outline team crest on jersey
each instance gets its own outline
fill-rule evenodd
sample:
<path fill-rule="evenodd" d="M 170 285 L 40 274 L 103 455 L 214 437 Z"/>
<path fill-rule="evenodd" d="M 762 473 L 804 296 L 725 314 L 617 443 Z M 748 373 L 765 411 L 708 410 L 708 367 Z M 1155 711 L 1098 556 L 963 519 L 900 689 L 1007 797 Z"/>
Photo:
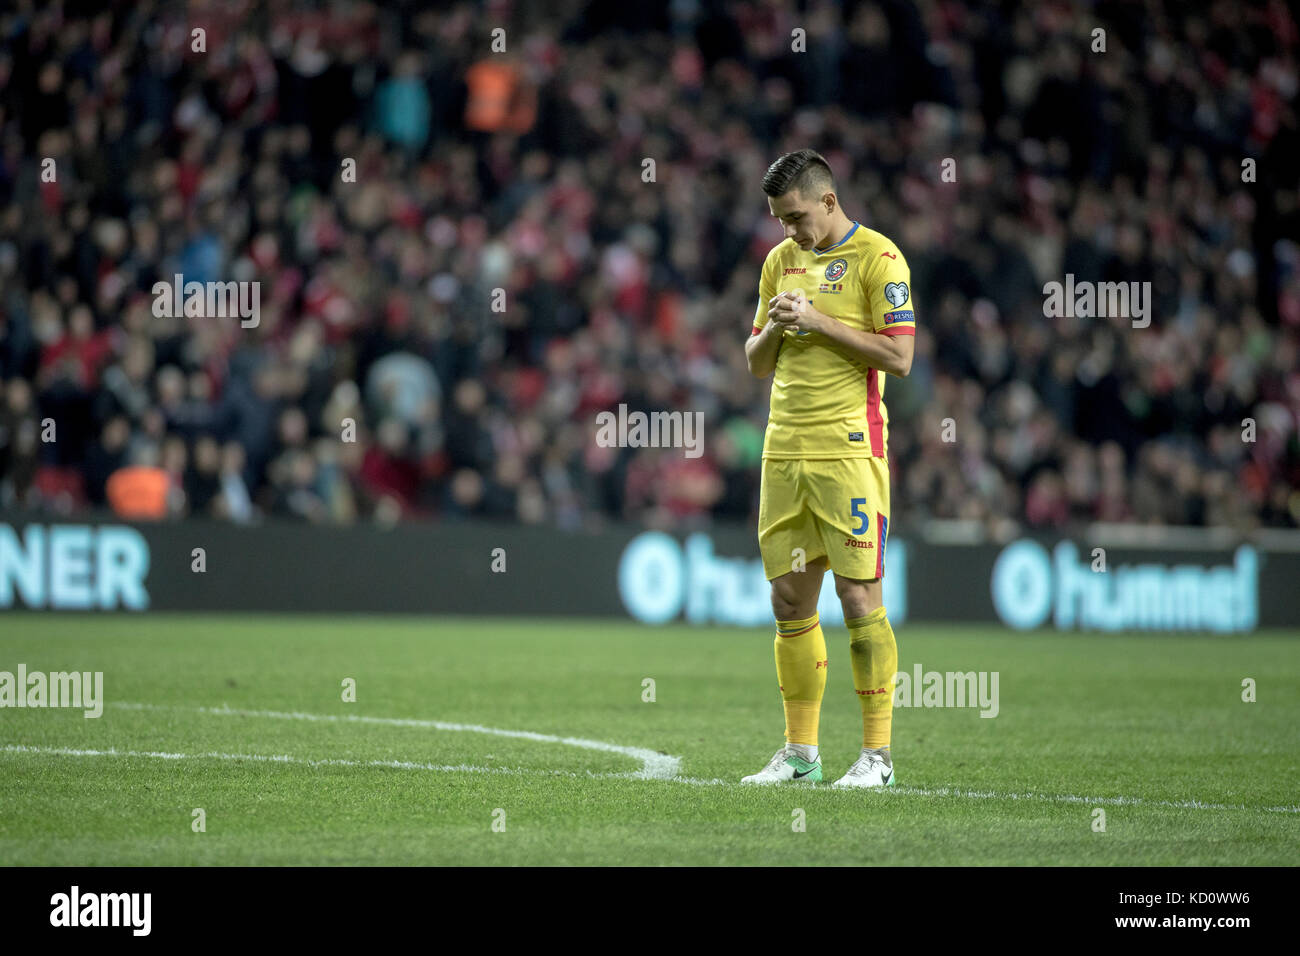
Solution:
<path fill-rule="evenodd" d="M 829 282 L 835 282 L 844 276 L 847 271 L 848 265 L 847 259 L 839 258 L 828 264 L 825 270 L 825 279 Z"/>
<path fill-rule="evenodd" d="M 909 295 L 909 291 L 906 282 L 890 282 L 885 285 L 884 290 L 884 295 L 895 308 L 899 308 L 908 301 Z"/>

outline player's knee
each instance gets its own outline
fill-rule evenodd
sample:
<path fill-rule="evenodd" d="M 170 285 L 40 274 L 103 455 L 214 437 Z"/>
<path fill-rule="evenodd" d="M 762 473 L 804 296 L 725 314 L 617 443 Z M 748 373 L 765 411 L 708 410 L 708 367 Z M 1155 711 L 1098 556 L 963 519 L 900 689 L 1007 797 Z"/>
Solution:
<path fill-rule="evenodd" d="M 795 620 L 798 608 L 791 598 L 778 592 L 776 588 L 772 588 L 771 601 L 775 619 L 779 621 L 786 620 Z"/>
<path fill-rule="evenodd" d="M 866 616 L 880 607 L 882 602 L 878 578 L 870 581 L 846 578 L 836 575 L 835 580 L 836 593 L 840 600 L 846 619 L 851 619 Z"/>
<path fill-rule="evenodd" d="M 776 620 L 800 620 L 811 615 L 815 609 L 815 599 L 810 602 L 791 585 L 774 581 L 772 586 L 771 599 L 774 616 Z"/>

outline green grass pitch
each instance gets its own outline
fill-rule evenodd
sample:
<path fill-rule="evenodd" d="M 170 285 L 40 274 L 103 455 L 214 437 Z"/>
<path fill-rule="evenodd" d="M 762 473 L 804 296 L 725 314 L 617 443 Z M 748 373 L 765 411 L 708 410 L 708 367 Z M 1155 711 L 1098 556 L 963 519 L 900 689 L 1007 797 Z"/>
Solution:
<path fill-rule="evenodd" d="M 1294 864 L 1300 844 L 1300 658 L 1297 635 L 1275 632 L 1244 636 L 1025 634 L 975 627 L 906 626 L 899 629 L 900 670 L 998 671 L 1000 713 L 990 720 L 973 709 L 897 709 L 893 740 L 898 786 L 886 792 L 836 791 L 829 786 L 855 758 L 862 739 L 843 626 L 826 626 L 830 665 L 821 726 L 824 784 L 742 788 L 738 778 L 759 769 L 781 743 L 783 726 L 770 631 L 680 626 L 653 628 L 622 622 L 349 617 L 49 616 L 10 613 L 0 621 L 0 671 L 103 671 L 106 706 L 99 720 L 59 709 L 0 709 L 0 865 L 706 864 L 843 865 L 1203 865 Z M 1242 702 L 1244 678 L 1257 681 L 1257 702 Z M 342 701 L 344 678 L 356 679 L 356 702 Z M 205 811 L 206 832 L 192 830 L 194 809 Z M 654 679 L 655 702 L 643 702 L 645 678 Z M 1105 832 L 1093 830 L 1097 807 L 1105 811 Z"/>

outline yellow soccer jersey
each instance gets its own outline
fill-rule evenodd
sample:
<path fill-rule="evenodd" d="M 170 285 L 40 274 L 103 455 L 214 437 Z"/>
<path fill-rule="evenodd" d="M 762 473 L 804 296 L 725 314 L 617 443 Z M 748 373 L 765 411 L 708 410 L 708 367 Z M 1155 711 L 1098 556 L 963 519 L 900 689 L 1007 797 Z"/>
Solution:
<path fill-rule="evenodd" d="M 841 347 L 818 333 L 785 331 L 775 370 L 762 457 L 774 459 L 828 459 L 886 457 L 888 417 L 883 398 L 885 374 L 849 356 Z M 816 309 L 852 327 L 888 335 L 915 334 L 915 318 L 908 265 L 895 244 L 885 236 L 856 222 L 841 240 L 821 251 L 803 250 L 788 238 L 771 250 L 763 266 L 753 334 L 758 334 L 768 321 L 769 301 L 779 293 L 801 288 Z"/>

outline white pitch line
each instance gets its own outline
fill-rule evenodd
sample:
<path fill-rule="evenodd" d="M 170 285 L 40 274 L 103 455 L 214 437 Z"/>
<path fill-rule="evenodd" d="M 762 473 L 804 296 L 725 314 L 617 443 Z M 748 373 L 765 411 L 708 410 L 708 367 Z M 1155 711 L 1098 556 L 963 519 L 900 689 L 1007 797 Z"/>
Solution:
<path fill-rule="evenodd" d="M 203 760 L 247 761 L 322 767 L 332 766 L 513 775 L 557 776 L 592 779 L 659 779 L 696 786 L 744 786 L 736 782 L 716 778 L 710 780 L 677 776 L 670 778 L 648 777 L 635 773 L 608 773 L 477 766 L 464 764 L 448 765 L 396 760 L 357 760 L 341 758 L 312 759 L 289 755 L 245 754 L 218 752 L 189 753 L 108 749 L 104 750 L 23 745 L 2 745 L 0 753 L 7 753 L 81 757 L 128 757 L 170 760 Z M 1199 801 L 1158 801 L 1129 797 L 1088 797 L 1034 793 L 1003 793 L 942 788 L 937 789 L 900 786 L 877 792 L 896 796 L 960 797 L 972 799 L 1036 801 L 1093 805 L 1157 806 L 1168 808 L 1231 811 L 1258 810 L 1262 812 L 1300 813 L 1300 807 L 1251 808 L 1240 805 L 1211 804 Z"/>
<path fill-rule="evenodd" d="M 110 707 L 134 710 L 178 710 L 226 716 L 246 716 L 322 722 L 353 722 L 471 732 L 569 745 L 598 751 L 618 753 L 643 761 L 643 770 L 629 773 L 580 773 L 520 768 L 492 768 L 467 765 L 440 765 L 402 761 L 366 761 L 298 758 L 286 755 L 247 755 L 216 753 L 186 754 L 146 751 L 101 751 L 30 747 L 15 745 L 0 747 L 0 752 L 23 752 L 73 756 L 137 756 L 167 759 L 199 759 L 252 760 L 322 766 L 330 765 L 463 772 L 552 775 L 609 779 L 654 779 L 700 786 L 741 785 L 731 780 L 683 777 L 678 773 L 682 759 L 644 748 L 622 746 L 601 741 L 424 719 L 375 717 L 359 715 L 332 715 L 203 707 L 194 708 L 139 703 L 115 702 Z M 1272 813 L 1300 814 L 1300 805 L 1257 808 L 1199 801 L 1150 800 L 1136 797 L 1089 797 L 1065 794 L 1023 793 L 965 790 L 951 787 L 927 788 L 899 786 L 882 791 L 899 795 L 1080 804 L 1099 806 L 1142 806 L 1197 810 L 1242 811 L 1253 810 Z"/>
<path fill-rule="evenodd" d="M 104 750 L 19 745 L 0 745 L 0 752 L 79 757 L 129 757 L 176 760 L 210 759 L 232 761 L 249 761 L 322 767 L 333 766 L 450 772 L 466 772 L 515 775 L 526 774 L 605 778 L 610 777 L 630 777 L 630 775 L 517 768 L 496 768 L 467 765 L 442 765 L 418 762 L 389 760 L 356 760 L 340 758 L 313 759 L 279 754 L 243 754 L 219 752 L 188 753 L 108 749 Z"/>
<path fill-rule="evenodd" d="M 247 716 L 300 721 L 361 723 L 424 728 L 449 731 L 478 733 L 539 742 L 556 743 L 591 750 L 621 754 L 641 761 L 643 769 L 630 775 L 634 778 L 657 779 L 673 779 L 679 776 L 681 758 L 665 754 L 646 748 L 623 746 L 602 741 L 571 737 L 563 737 L 529 731 L 512 730 L 426 719 L 376 717 L 360 715 L 325 715 L 296 712 L 263 711 L 202 707 L 192 708 L 121 702 L 108 705 L 122 709 L 143 710 L 181 710 L 225 716 Z"/>
<path fill-rule="evenodd" d="M 1153 800 L 1128 796 L 1110 797 L 1091 797 L 1038 793 L 1001 793 L 990 791 L 976 791 L 950 787 L 930 788 L 904 786 L 900 785 L 884 791 L 901 794 L 940 797 L 952 796 L 974 799 L 1042 801 L 1049 802 L 1096 805 L 1162 807 L 1182 809 L 1233 811 L 1255 810 L 1263 812 L 1300 814 L 1300 806 L 1256 807 L 1210 803 L 1195 800 L 1185 801 Z"/>
<path fill-rule="evenodd" d="M 1062 803 L 1092 805 L 1161 807 L 1181 809 L 1233 811 L 1253 811 L 1276 813 L 1300 814 L 1300 806 L 1256 807 L 1210 803 L 1202 801 L 1179 801 L 1153 800 L 1135 797 L 1089 797 L 1065 794 L 1035 793 L 1003 793 L 992 791 L 979 791 L 948 787 L 931 788 L 897 785 L 889 788 L 874 788 L 871 792 L 895 796 L 954 797 L 973 799 Z M 741 785 L 734 781 L 715 778 L 710 780 L 678 776 L 672 782 L 700 785 Z M 846 788 L 817 787 L 815 792 L 824 792 L 832 789 L 836 792 L 863 792 Z"/>

